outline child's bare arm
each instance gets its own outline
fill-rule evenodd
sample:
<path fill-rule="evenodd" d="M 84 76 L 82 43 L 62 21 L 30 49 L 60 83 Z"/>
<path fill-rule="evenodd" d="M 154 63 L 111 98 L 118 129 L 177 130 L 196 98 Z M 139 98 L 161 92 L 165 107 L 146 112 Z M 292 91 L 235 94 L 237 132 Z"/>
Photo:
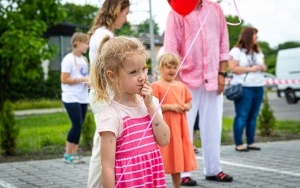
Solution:
<path fill-rule="evenodd" d="M 101 153 L 101 157 L 102 173 L 103 187 L 112 188 L 116 187 L 115 186 L 115 173 L 114 169 L 115 165 L 115 161 L 116 143 L 116 138 L 113 132 L 105 131 L 107 132 L 101 132 L 101 147 L 100 149 Z"/>
<path fill-rule="evenodd" d="M 163 119 L 163 117 L 158 113 L 157 112 L 154 118 L 154 115 L 156 111 L 156 107 L 153 102 L 152 93 L 152 89 L 149 82 L 145 82 L 144 86 L 141 91 L 141 96 L 143 96 L 144 100 L 144 102 L 147 108 L 151 119 L 153 119 L 152 124 L 153 131 L 157 144 L 161 146 L 165 146 L 169 143 L 170 139 L 170 131 L 168 126 Z"/>

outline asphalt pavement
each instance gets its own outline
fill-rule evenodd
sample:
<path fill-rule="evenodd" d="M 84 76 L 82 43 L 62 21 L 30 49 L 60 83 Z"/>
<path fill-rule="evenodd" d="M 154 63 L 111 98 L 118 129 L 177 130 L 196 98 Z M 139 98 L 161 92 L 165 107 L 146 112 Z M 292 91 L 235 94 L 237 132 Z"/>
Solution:
<path fill-rule="evenodd" d="M 196 157 L 198 165 L 198 169 L 193 172 L 192 176 L 199 184 L 195 187 L 202 188 L 265 188 L 300 188 L 300 140 L 294 140 L 290 141 L 268 142 L 256 144 L 263 149 L 260 151 L 240 152 L 236 152 L 233 145 L 221 146 L 221 162 L 223 170 L 234 177 L 234 181 L 230 183 L 223 183 L 204 180 L 206 179 L 203 173 L 203 160 L 200 148 Z M 0 163 L 0 188 L 85 188 L 88 175 L 89 157 L 83 157 L 85 163 L 76 165 L 70 164 L 65 164 L 61 158 L 48 160 L 26 161 L 18 162 Z M 29 111 L 23 111 L 15 112 L 16 116 L 28 115 L 45 113 L 49 113 L 49 110 L 33 110 Z M 170 175 L 166 175 L 168 187 L 172 188 L 172 181 Z M 57 109 L 51 109 L 51 112 L 58 112 L 63 111 L 62 107 Z"/>
<path fill-rule="evenodd" d="M 204 175 L 202 170 L 203 166 L 203 160 L 201 156 L 201 151 L 196 156 L 198 168 L 191 176 L 199 183 L 196 187 L 201 188 L 263 188 L 300 188 L 300 140 L 294 140 L 292 141 L 270 142 L 257 144 L 263 149 L 261 151 L 239 152 L 235 151 L 233 145 L 221 146 L 221 162 L 223 170 L 234 177 L 234 181 L 230 183 L 224 183 L 209 181 L 205 180 Z M 76 165 L 70 164 L 65 164 L 61 158 L 59 159 L 32 161 L 4 163 L 0 163 L 0 188 L 85 188 L 88 175 L 89 157 L 83 157 L 85 163 Z M 168 187 L 172 188 L 172 183 L 170 175 L 166 175 Z"/>

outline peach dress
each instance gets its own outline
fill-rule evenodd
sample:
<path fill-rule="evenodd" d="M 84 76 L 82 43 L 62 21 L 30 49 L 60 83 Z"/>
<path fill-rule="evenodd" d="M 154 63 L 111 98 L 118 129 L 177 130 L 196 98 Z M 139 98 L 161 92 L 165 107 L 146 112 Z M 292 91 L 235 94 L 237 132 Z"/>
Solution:
<path fill-rule="evenodd" d="M 171 111 L 163 111 L 163 117 L 165 121 L 168 125 L 170 129 L 171 134 L 170 143 L 164 147 L 159 147 L 162 155 L 165 172 L 166 174 L 170 174 L 182 172 L 186 172 L 191 171 L 197 169 L 197 165 L 193 148 L 189 135 L 186 113 L 178 113 Z M 170 85 L 167 83 L 160 80 L 152 83 L 153 95 L 158 98 L 160 102 L 163 98 L 169 87 L 170 88 L 162 104 L 173 104 L 175 103 L 183 105 L 183 104 L 191 101 L 192 97 L 186 85 L 179 81 L 175 81 L 175 84 Z"/>

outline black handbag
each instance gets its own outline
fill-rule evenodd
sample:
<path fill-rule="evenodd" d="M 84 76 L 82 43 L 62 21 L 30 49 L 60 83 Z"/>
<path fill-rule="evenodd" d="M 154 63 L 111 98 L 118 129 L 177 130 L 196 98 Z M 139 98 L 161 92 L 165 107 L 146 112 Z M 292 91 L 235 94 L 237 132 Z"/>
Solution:
<path fill-rule="evenodd" d="M 243 94 L 243 87 L 241 83 L 232 85 L 229 84 L 224 91 L 224 94 L 228 100 L 233 100 L 231 101 L 237 100 L 241 98 Z M 246 77 L 245 75 L 244 82 L 246 78 L 248 73 L 246 73 Z"/>
<path fill-rule="evenodd" d="M 238 83 L 240 84 L 231 85 L 227 86 L 227 87 L 224 92 L 224 94 L 228 100 L 237 100 L 242 97 L 243 93 L 243 88 L 242 84 Z"/>

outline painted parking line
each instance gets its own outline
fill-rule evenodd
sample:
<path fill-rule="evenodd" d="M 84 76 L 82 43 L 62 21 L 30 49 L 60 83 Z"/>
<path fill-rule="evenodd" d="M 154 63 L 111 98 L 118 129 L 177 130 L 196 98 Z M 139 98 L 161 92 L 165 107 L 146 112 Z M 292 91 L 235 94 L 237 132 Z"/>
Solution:
<path fill-rule="evenodd" d="M 236 163 L 225 161 L 221 161 L 221 165 L 222 164 L 233 166 L 239 167 L 252 169 L 264 171 L 270 172 L 274 172 L 276 173 L 288 175 L 300 177 L 300 173 L 299 173 L 288 171 L 279 170 L 275 169 L 262 167 L 249 165 L 242 164 Z M 203 161 L 203 157 L 196 156 L 196 158 Z"/>
<path fill-rule="evenodd" d="M 4 187 L 5 188 L 18 188 L 13 185 L 6 182 L 2 180 L 0 180 L 0 186 Z"/>

